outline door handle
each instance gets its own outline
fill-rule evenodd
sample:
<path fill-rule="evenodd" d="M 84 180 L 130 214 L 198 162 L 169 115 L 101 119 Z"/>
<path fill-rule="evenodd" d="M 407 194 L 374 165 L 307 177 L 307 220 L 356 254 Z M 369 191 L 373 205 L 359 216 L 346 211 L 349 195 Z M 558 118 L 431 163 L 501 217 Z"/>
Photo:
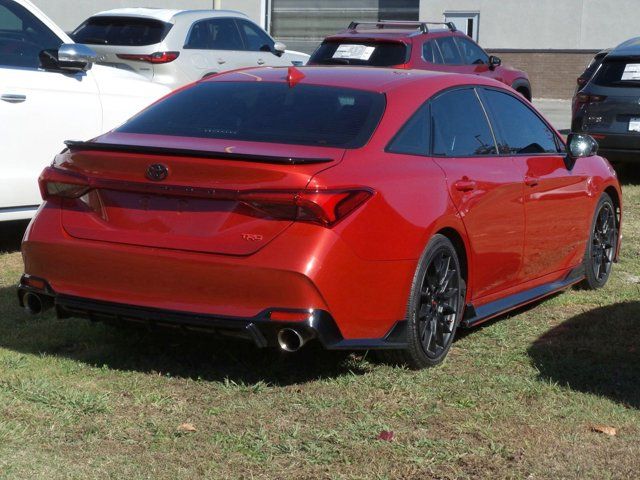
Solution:
<path fill-rule="evenodd" d="M 539 177 L 535 177 L 525 176 L 525 177 L 524 181 L 527 186 L 533 187 L 538 185 L 540 180 Z"/>
<path fill-rule="evenodd" d="M 217 61 L 218 64 L 222 64 L 226 63 L 226 60 L 222 58 L 218 58 Z"/>
<path fill-rule="evenodd" d="M 466 179 L 462 179 L 460 180 L 459 180 L 454 183 L 454 187 L 459 191 L 466 192 L 474 190 L 477 186 L 476 182 L 472 180 Z"/>
<path fill-rule="evenodd" d="M 17 94 L 2 94 L 0 97 L 1 100 L 10 103 L 21 103 L 25 101 L 27 97 L 25 96 L 27 95 Z"/>
<path fill-rule="evenodd" d="M 260 58 L 260 59 L 257 60 L 257 64 L 259 65 L 263 65 L 265 62 L 264 60 Z"/>

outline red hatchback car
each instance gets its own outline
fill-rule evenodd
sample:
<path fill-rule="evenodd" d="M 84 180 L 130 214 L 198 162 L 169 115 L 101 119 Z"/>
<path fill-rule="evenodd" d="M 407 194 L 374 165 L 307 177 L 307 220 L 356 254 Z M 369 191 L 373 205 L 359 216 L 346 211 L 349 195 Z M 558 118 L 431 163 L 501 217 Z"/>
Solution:
<path fill-rule="evenodd" d="M 558 134 L 526 100 L 498 82 L 481 77 L 418 71 L 340 67 L 246 69 L 214 76 L 170 94 L 117 129 L 88 142 L 70 142 L 39 178 L 44 203 L 26 232 L 22 248 L 26 272 L 19 287 L 20 302 L 33 314 L 54 306 L 57 315 L 202 328 L 250 339 L 259 347 L 278 346 L 292 352 L 314 337 L 327 349 L 383 349 L 415 368 L 438 364 L 446 355 L 458 326 L 469 327 L 579 282 L 594 289 L 606 283 L 618 250 L 622 195 L 614 172 L 606 160 L 593 154 L 597 145 L 587 136 L 571 136 L 568 148 Z"/>
<path fill-rule="evenodd" d="M 310 58 L 307 65 L 349 65 L 433 70 L 454 73 L 473 74 L 495 79 L 511 87 L 530 101 L 532 97 L 532 90 L 528 76 L 525 72 L 503 64 L 497 56 L 490 56 L 468 36 L 457 30 L 454 23 L 387 21 L 379 22 L 352 22 L 346 30 L 326 38 Z M 446 28 L 434 28 L 433 25 L 445 26 Z"/>

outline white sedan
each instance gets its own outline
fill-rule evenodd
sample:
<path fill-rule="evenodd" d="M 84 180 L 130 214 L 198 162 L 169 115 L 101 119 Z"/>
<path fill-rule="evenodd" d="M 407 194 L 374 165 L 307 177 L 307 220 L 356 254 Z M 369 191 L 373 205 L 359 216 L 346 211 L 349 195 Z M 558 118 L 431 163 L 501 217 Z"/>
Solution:
<path fill-rule="evenodd" d="M 154 84 L 137 74 L 98 65 L 91 67 L 97 56 L 89 47 L 73 43 L 65 33 L 28 0 L 0 0 L 0 107 L 0 157 L 3 161 L 0 176 L 0 221 L 32 218 L 41 201 L 37 180 L 41 171 L 64 146 L 64 140 L 71 139 L 87 140 L 113 128 L 170 91 L 166 86 Z"/>

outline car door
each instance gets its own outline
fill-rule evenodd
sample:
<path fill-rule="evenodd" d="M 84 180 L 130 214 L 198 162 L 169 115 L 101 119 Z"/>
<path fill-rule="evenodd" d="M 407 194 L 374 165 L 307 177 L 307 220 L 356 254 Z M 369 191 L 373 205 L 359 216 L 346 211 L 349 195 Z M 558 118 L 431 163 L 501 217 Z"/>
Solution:
<path fill-rule="evenodd" d="M 526 222 L 526 230 L 522 271 L 521 280 L 532 280 L 577 265 L 581 261 L 592 212 L 589 196 L 589 175 L 566 159 L 562 143 L 555 133 L 527 102 L 508 92 L 485 88 L 480 93 L 490 115 L 501 153 L 510 156 L 524 177 L 524 202 Z"/>
<path fill-rule="evenodd" d="M 67 139 L 87 139 L 100 133 L 102 116 L 97 86 L 90 72 L 72 73 L 45 70 L 40 67 L 39 53 L 46 49 L 56 49 L 64 42 L 32 13 L 19 4 L 6 0 L 0 0 L 0 91 L 0 122 L 2 126 L 0 192 L 0 210 L 33 210 L 41 201 L 37 181 L 40 172 L 64 146 L 63 141 Z"/>
<path fill-rule="evenodd" d="M 201 19 L 193 24 L 188 34 L 184 49 L 185 53 L 190 57 L 191 65 L 200 72 L 199 77 L 211 74 L 254 65 L 253 58 L 246 50 L 241 36 L 234 19 L 230 17 Z"/>
<path fill-rule="evenodd" d="M 284 58 L 284 55 L 280 56 L 274 54 L 274 40 L 265 33 L 260 27 L 249 21 L 241 19 L 235 19 L 243 39 L 246 51 L 247 58 L 250 58 L 254 65 L 259 66 L 265 65 L 274 66 L 291 65 L 291 62 Z"/>
<path fill-rule="evenodd" d="M 525 228 L 522 174 L 514 168 L 513 158 L 497 155 L 495 140 L 485 112 L 473 87 L 445 91 L 431 100 L 432 140 L 432 156 L 445 172 L 451 197 L 466 228 L 471 250 L 470 286 L 472 299 L 479 299 L 502 291 L 516 284 L 521 269 Z"/>

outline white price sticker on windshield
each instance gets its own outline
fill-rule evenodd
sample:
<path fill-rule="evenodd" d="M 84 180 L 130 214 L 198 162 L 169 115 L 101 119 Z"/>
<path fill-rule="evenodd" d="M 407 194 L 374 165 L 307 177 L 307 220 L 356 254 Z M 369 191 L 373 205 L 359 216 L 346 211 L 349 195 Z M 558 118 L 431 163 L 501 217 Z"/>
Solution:
<path fill-rule="evenodd" d="M 628 80 L 629 81 L 633 81 L 640 80 L 640 64 L 626 64 L 621 78 L 622 81 Z"/>
<path fill-rule="evenodd" d="M 332 57 L 332 58 L 337 59 L 350 59 L 368 61 L 376 47 L 363 45 L 353 44 L 342 44 L 338 46 L 338 47 Z"/>

